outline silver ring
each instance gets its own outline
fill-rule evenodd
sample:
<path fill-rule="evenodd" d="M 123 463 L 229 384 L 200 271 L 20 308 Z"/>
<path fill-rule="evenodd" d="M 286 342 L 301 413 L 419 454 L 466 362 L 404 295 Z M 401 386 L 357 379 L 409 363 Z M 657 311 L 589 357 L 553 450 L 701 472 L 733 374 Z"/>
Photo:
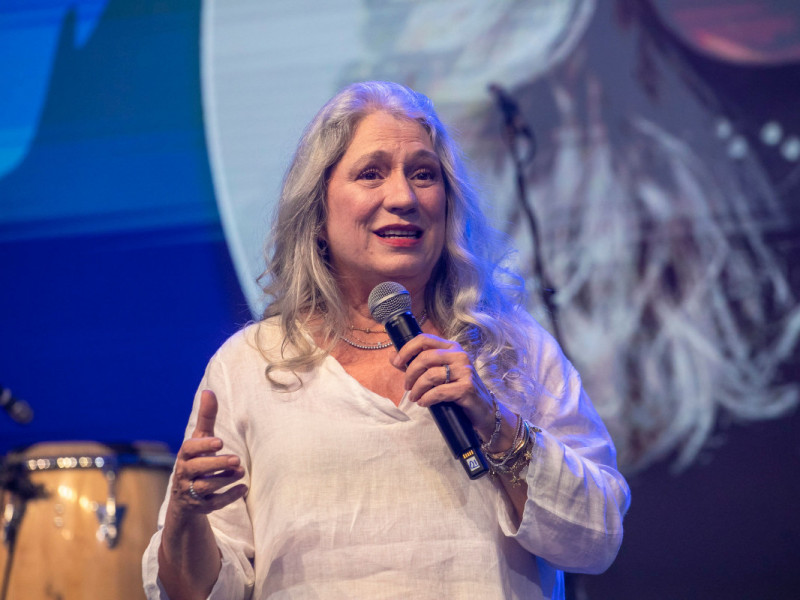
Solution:
<path fill-rule="evenodd" d="M 444 364 L 443 366 L 445 369 L 446 374 L 445 378 L 444 385 L 448 384 L 450 381 L 450 368 L 448 364 Z"/>
<path fill-rule="evenodd" d="M 189 494 L 194 500 L 198 501 L 202 501 L 203 499 L 196 491 L 194 488 L 194 480 L 190 480 L 189 490 Z"/>

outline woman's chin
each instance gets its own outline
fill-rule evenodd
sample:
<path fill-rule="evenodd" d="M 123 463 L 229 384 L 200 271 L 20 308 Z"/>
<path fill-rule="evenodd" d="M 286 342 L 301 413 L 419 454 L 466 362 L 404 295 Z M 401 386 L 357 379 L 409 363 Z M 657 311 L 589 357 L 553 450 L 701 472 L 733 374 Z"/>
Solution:
<path fill-rule="evenodd" d="M 381 281 L 394 281 L 403 285 L 408 289 L 424 287 L 427 283 L 431 272 L 430 266 L 415 264 L 413 265 L 398 267 L 391 269 L 382 270 L 380 274 Z"/>

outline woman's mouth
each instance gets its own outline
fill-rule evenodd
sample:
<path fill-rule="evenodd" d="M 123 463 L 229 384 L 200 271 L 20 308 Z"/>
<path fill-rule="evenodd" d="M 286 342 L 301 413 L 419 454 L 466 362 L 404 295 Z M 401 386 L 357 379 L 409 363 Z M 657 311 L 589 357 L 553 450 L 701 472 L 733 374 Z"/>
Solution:
<path fill-rule="evenodd" d="M 376 232 L 377 235 L 383 238 L 395 238 L 418 239 L 422 236 L 422 231 L 417 229 L 405 229 L 387 228 Z"/>

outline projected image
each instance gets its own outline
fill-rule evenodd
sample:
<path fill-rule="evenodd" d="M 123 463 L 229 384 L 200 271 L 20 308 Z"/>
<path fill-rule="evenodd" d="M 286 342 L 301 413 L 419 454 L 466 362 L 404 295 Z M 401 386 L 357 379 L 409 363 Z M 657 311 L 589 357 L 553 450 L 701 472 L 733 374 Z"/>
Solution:
<path fill-rule="evenodd" d="M 467 3 L 441 3 L 434 7 L 405 3 L 409 14 L 402 22 L 374 10 L 367 27 L 375 60 L 359 63 L 351 71 L 363 76 L 395 79 L 429 89 L 465 134 L 466 145 L 488 179 L 490 208 L 521 248 L 520 264 L 531 283 L 533 312 L 560 336 L 613 433 L 623 466 L 634 471 L 677 452 L 676 467 L 685 467 L 697 457 L 721 415 L 745 420 L 775 417 L 797 405 L 798 383 L 778 381 L 779 370 L 792 355 L 800 332 L 800 312 L 783 265 L 764 239 L 777 229 L 790 227 L 772 186 L 752 154 L 719 138 L 726 117 L 703 93 L 702 84 L 651 30 L 634 3 L 574 2 L 516 5 L 471 20 Z M 520 207 L 514 166 L 491 97 L 474 81 L 494 82 L 513 92 L 539 141 L 539 156 L 522 166 L 529 205 L 538 220 L 538 249 L 546 284 L 554 285 L 553 309 L 548 311 L 531 234 Z M 490 59 L 495 54 L 519 58 L 513 69 Z M 562 43 L 548 45 L 537 35 L 523 35 L 535 29 Z M 437 35 L 454 22 L 458 37 Z"/>
<path fill-rule="evenodd" d="M 283 174 L 302 130 L 322 104 L 338 89 L 343 66 L 363 55 L 359 25 L 362 15 L 359 0 L 337 0 L 314 6 L 313 12 L 302 4 L 287 0 L 277 2 L 205 0 L 202 5 L 201 57 L 204 116 L 209 154 L 219 212 L 240 283 L 254 314 L 261 314 L 262 301 L 256 281 L 264 266 L 262 249 Z"/>
<path fill-rule="evenodd" d="M 624 468 L 635 471 L 667 457 L 679 469 L 695 461 L 721 419 L 754 420 L 778 417 L 797 405 L 799 383 L 780 376 L 800 337 L 800 313 L 783 258 L 768 244 L 771 235 L 794 226 L 757 158 L 723 129 L 730 124 L 714 96 L 675 51 L 658 12 L 637 8 L 637 3 L 573 0 L 486 6 L 469 2 L 340 2 L 334 9 L 342 28 L 329 27 L 333 13 L 303 19 L 303 44 L 290 29 L 256 37 L 228 27 L 222 3 L 204 3 L 204 94 L 217 193 L 239 272 L 252 306 L 257 307 L 261 241 L 291 143 L 316 106 L 344 84 L 358 79 L 388 79 L 403 82 L 432 96 L 444 118 L 455 126 L 486 190 L 487 212 L 517 241 L 519 266 L 530 282 L 531 311 L 560 338 L 614 436 Z M 523 161 L 524 196 L 519 196 L 514 159 L 496 100 L 498 90 L 516 101 L 522 121 L 536 135 L 537 155 L 528 161 L 534 138 L 514 138 Z M 250 27 L 268 27 L 276 8 L 250 4 Z M 318 55 L 311 40 L 328 41 L 339 35 L 341 52 Z M 293 58 L 288 64 L 274 59 L 272 44 L 287 45 Z M 520 201 L 527 203 L 541 234 L 534 239 Z M 546 285 L 555 289 L 548 307 Z M 292 76 L 302 62 L 304 77 Z"/>

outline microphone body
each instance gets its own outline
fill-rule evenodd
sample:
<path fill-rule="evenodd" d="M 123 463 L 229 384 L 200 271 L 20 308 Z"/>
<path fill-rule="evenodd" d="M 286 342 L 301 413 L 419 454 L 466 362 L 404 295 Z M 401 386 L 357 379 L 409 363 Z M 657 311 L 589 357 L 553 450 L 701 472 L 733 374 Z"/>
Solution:
<path fill-rule="evenodd" d="M 31 422 L 33 418 L 33 411 L 29 404 L 23 400 L 14 397 L 10 390 L 0 385 L 0 405 L 16 423 L 27 424 Z"/>
<path fill-rule="evenodd" d="M 462 465 L 470 479 L 476 479 L 488 473 L 489 467 L 481 448 L 481 443 L 471 423 L 460 406 L 452 402 L 440 402 L 430 407 L 433 418 L 454 456 Z M 387 282 L 376 287 L 370 296 L 369 306 L 374 318 L 383 324 L 394 346 L 398 350 L 422 331 L 414 315 L 403 307 L 391 311 L 388 316 L 381 315 L 380 306 L 374 306 L 373 297 L 381 286 L 392 284 L 398 288 L 397 294 L 404 294 L 408 298 L 407 303 L 410 309 L 410 298 L 407 291 L 399 284 Z M 385 288 L 376 295 L 385 298 Z"/>

